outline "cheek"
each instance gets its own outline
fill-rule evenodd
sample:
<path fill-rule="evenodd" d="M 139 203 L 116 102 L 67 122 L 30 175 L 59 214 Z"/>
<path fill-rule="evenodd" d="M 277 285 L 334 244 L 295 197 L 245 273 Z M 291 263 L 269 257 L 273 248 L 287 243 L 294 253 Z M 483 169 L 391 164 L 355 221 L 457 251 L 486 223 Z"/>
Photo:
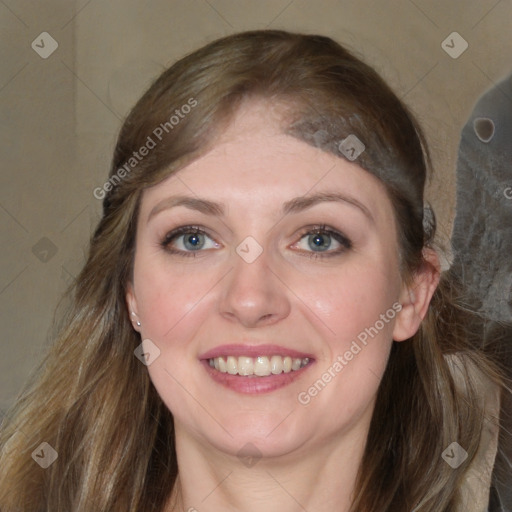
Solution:
<path fill-rule="evenodd" d="M 363 266 L 351 266 L 350 270 L 341 272 L 332 272 L 328 278 L 313 280 L 301 285 L 308 306 L 327 327 L 333 340 L 336 350 L 340 350 L 353 340 L 359 338 L 363 343 L 366 335 L 370 329 L 375 338 L 375 328 L 380 339 L 390 339 L 394 323 L 396 312 L 392 307 L 398 298 L 399 290 L 399 281 L 397 272 L 390 268 L 385 268 L 374 263 Z"/>
<path fill-rule="evenodd" d="M 142 334 L 146 337 L 162 341 L 189 324 L 190 317 L 195 319 L 197 310 L 196 306 L 207 297 L 208 292 L 215 283 L 211 272 L 192 272 L 185 270 L 181 271 L 171 266 L 160 265 L 154 262 L 145 265 L 142 257 L 135 265 L 135 287 L 139 309 L 139 315 L 142 325 Z"/>
<path fill-rule="evenodd" d="M 352 265 L 349 271 L 331 274 L 330 278 L 325 280 L 323 286 L 310 284 L 305 292 L 310 300 L 308 304 L 322 322 L 329 327 L 329 334 L 325 339 L 328 343 L 329 349 L 325 360 L 321 361 L 310 380 L 311 387 L 303 390 L 312 399 L 312 407 L 329 408 L 337 413 L 332 417 L 333 426 L 342 418 L 358 418 L 373 400 L 386 367 L 392 343 L 392 333 L 398 307 L 399 279 L 398 271 L 392 264 L 386 265 L 366 261 L 367 265 Z M 323 391 L 318 392 L 315 386 Z"/>
<path fill-rule="evenodd" d="M 205 320 L 205 312 L 211 305 L 209 292 L 218 280 L 214 278 L 212 271 L 191 272 L 187 269 L 181 269 L 176 265 L 159 264 L 153 260 L 149 263 L 141 256 L 135 263 L 135 287 L 141 323 L 141 337 L 153 341 L 160 351 L 160 355 L 148 368 L 149 375 L 158 393 L 170 411 L 185 423 L 188 417 L 201 417 L 204 413 L 200 406 L 189 397 L 188 393 L 183 391 L 184 387 L 194 396 L 200 396 L 200 391 L 196 390 L 190 376 L 197 362 L 195 349 L 190 350 L 192 342 Z"/>
<path fill-rule="evenodd" d="M 322 323 L 329 327 L 329 334 L 324 337 L 326 344 L 325 358 L 319 362 L 302 390 L 301 400 L 310 401 L 310 411 L 330 411 L 327 422 L 333 430 L 345 422 L 349 425 L 356 421 L 372 404 L 386 368 L 392 343 L 392 332 L 397 310 L 393 309 L 396 299 L 384 282 L 377 283 L 374 275 L 363 278 L 345 278 L 341 287 L 340 283 L 332 282 L 322 290 L 310 289 L 311 308 L 323 322 L 317 321 L 319 328 Z M 373 286 L 366 286 L 370 280 Z"/>

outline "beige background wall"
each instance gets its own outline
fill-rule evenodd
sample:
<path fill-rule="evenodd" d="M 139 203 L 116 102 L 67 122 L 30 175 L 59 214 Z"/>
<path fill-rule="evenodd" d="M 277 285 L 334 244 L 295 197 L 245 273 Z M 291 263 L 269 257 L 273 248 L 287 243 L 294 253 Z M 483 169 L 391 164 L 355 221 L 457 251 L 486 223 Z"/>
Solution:
<path fill-rule="evenodd" d="M 1 53 L 0 98 L 1 131 L 0 242 L 0 301 L 2 333 L 0 367 L 0 412 L 10 405 L 43 351 L 54 310 L 62 293 L 83 264 L 90 234 L 99 217 L 101 204 L 93 195 L 93 189 L 104 183 L 117 131 L 128 109 L 158 72 L 182 55 L 215 38 L 245 29 L 278 28 L 329 35 L 353 49 L 378 69 L 419 117 L 431 141 L 437 173 L 428 195 L 438 214 L 444 239 L 448 238 L 454 213 L 456 153 L 460 131 L 480 94 L 512 71 L 512 2 L 508 0 L 356 0 L 143 0 L 47 0 L 38 3 L 25 0 L 0 0 Z M 445 53 L 440 43 L 456 30 L 470 46 L 456 59 Z M 47 31 L 59 47 L 44 60 L 30 45 L 35 40 L 39 53 L 50 52 L 50 39 L 39 34 Z"/>

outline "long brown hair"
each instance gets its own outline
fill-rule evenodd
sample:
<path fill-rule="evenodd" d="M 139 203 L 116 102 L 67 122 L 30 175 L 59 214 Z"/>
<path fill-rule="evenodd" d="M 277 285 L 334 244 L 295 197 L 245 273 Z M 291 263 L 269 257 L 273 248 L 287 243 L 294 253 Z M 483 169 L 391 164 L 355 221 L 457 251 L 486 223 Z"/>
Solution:
<path fill-rule="evenodd" d="M 340 142 L 353 135 L 366 144 L 356 163 L 382 180 L 394 206 L 399 237 L 402 276 L 408 280 L 424 264 L 423 249 L 432 244 L 435 231 L 434 217 L 424 215 L 423 193 L 430 162 L 424 138 L 412 115 L 373 69 L 327 37 L 272 31 L 255 31 L 233 35 L 216 41 L 187 56 L 164 72 L 137 103 L 121 128 L 108 181 L 94 193 L 103 199 L 103 215 L 91 239 L 88 260 L 70 291 L 68 312 L 61 322 L 56 339 L 44 362 L 10 413 L 1 433 L 0 482 L 0 507 L 2 512 L 33 511 L 58 512 L 102 510 L 112 512 L 161 512 L 174 487 L 178 472 L 174 443 L 173 418 L 157 394 L 144 367 L 132 353 L 141 340 L 132 327 L 125 303 L 126 287 L 131 278 L 137 217 L 141 194 L 210 149 L 243 100 L 256 96 L 287 105 L 285 132 L 343 158 Z M 485 375 L 498 391 L 504 387 L 503 371 L 470 338 L 465 308 L 457 304 L 460 294 L 452 276 L 444 273 L 419 332 L 407 342 L 395 343 L 380 388 L 354 496 L 353 511 L 432 512 L 454 511 L 461 504 L 461 485 L 477 453 L 486 420 L 475 375 Z M 468 460 L 455 470 L 447 465 L 440 453 L 455 440 L 468 452 Z M 49 443 L 58 453 L 58 460 L 43 471 L 29 456 L 43 442 Z M 450 366 L 456 355 L 459 382 Z"/>

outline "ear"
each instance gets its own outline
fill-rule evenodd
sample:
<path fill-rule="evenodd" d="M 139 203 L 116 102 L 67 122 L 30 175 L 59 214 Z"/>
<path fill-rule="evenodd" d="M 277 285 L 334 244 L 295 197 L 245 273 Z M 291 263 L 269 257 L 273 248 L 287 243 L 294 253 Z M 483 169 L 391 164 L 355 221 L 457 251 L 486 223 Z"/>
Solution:
<path fill-rule="evenodd" d="M 126 289 L 126 296 L 125 294 L 126 305 L 128 309 L 128 313 L 134 329 L 138 332 L 140 332 L 140 324 L 138 325 L 139 320 L 138 313 L 137 300 L 136 300 L 132 282 L 128 282 Z"/>
<path fill-rule="evenodd" d="M 423 248 L 423 255 L 424 261 L 413 277 L 413 282 L 408 285 L 404 284 L 400 294 L 400 301 L 402 308 L 396 317 L 393 333 L 393 339 L 396 341 L 403 341 L 412 337 L 418 330 L 422 321 L 426 315 L 430 302 L 439 282 L 441 269 L 438 255 L 435 250 L 428 248 Z"/>

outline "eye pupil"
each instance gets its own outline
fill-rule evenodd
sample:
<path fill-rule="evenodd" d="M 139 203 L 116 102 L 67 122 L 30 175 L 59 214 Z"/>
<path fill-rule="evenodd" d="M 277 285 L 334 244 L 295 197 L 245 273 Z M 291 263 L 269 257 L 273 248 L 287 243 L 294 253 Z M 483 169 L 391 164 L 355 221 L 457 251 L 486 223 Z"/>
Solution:
<path fill-rule="evenodd" d="M 188 249 L 193 248 L 191 249 L 196 249 L 202 245 L 201 235 L 196 233 L 197 234 L 188 234 L 190 235 L 185 238 L 185 245 Z"/>
<path fill-rule="evenodd" d="M 313 250 L 313 248 L 324 250 L 326 250 L 330 247 L 331 243 L 330 237 L 329 235 L 321 234 L 317 234 L 319 233 L 312 235 L 312 240 L 311 238 L 310 246 Z"/>

